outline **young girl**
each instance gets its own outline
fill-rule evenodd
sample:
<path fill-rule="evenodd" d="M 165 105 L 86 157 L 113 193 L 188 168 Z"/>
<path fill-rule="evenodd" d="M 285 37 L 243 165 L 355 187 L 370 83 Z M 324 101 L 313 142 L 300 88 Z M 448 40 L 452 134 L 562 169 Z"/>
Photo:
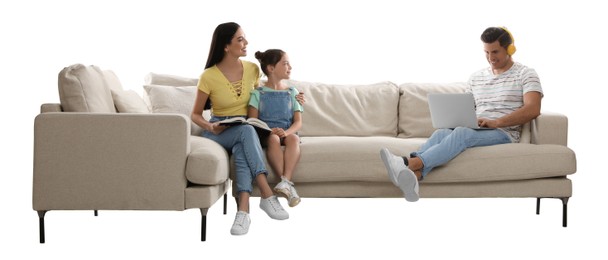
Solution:
<path fill-rule="evenodd" d="M 298 205 L 300 199 L 291 181 L 295 167 L 300 157 L 300 140 L 297 131 L 302 127 L 302 116 L 303 108 L 296 98 L 298 90 L 285 84 L 281 81 L 290 78 L 291 68 L 288 55 L 283 51 L 278 49 L 270 49 L 264 52 L 256 52 L 255 56 L 260 63 L 260 67 L 268 79 L 265 85 L 252 91 L 248 111 L 248 116 L 258 118 L 267 123 L 272 130 L 266 141 L 268 162 L 275 173 L 281 177 L 281 181 L 273 188 L 276 192 L 287 198 L 290 207 Z M 285 146 L 284 152 L 281 146 Z"/>

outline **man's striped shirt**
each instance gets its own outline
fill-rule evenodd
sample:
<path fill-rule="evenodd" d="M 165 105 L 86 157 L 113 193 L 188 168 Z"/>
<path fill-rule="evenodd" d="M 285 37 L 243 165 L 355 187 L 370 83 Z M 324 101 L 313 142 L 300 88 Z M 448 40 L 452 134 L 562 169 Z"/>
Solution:
<path fill-rule="evenodd" d="M 470 76 L 467 92 L 473 93 L 475 99 L 477 116 L 479 118 L 497 119 L 513 112 L 523 106 L 523 97 L 525 93 L 532 91 L 543 93 L 538 75 L 535 70 L 516 62 L 510 69 L 503 73 L 498 75 L 494 75 L 490 67 L 479 71 Z M 521 133 L 522 125 L 517 126 L 507 127 L 501 129 L 510 135 L 512 142 L 519 142 Z"/>

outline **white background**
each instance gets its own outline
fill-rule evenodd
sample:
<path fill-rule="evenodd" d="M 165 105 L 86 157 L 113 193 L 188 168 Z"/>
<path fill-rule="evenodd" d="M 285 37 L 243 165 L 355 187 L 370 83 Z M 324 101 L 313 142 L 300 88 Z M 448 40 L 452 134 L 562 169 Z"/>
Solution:
<path fill-rule="evenodd" d="M 0 167 L 0 259 L 26 259 L 41 257 L 51 259 L 208 258 L 301 259 L 309 257 L 366 259 L 381 256 L 424 258 L 525 259 L 572 259 L 587 255 L 604 256 L 607 227 L 606 204 L 605 127 L 605 108 L 607 20 L 598 1 L 441 1 L 369 1 L 122 1 L 10 0 L 0 3 L 0 59 L 2 152 Z M 253 52 L 270 48 L 280 48 L 290 53 L 293 68 L 292 79 L 344 84 L 365 84 L 388 80 L 399 84 L 407 82 L 445 82 L 466 81 L 471 73 L 487 65 L 479 38 L 482 31 L 489 26 L 507 26 L 513 34 L 518 51 L 514 59 L 537 70 L 544 89 L 543 110 L 563 113 L 569 117 L 569 146 L 577 153 L 578 171 L 573 177 L 574 194 L 569 203 L 569 227 L 561 228 L 561 201 L 544 199 L 540 216 L 534 215 L 535 199 L 423 199 L 417 203 L 407 203 L 401 199 L 303 199 L 299 206 L 288 209 L 292 217 L 285 221 L 272 221 L 257 207 L 258 199 L 252 199 L 252 225 L 248 236 L 235 237 L 228 234 L 236 210 L 231 197 L 228 215 L 221 215 L 221 201 L 211 208 L 208 219 L 208 242 L 200 243 L 200 212 L 195 209 L 179 212 L 127 211 L 101 211 L 98 218 L 90 212 L 50 211 L 46 217 L 47 244 L 38 244 L 38 218 L 31 206 L 33 121 L 42 103 L 58 103 L 57 74 L 61 69 L 75 63 L 92 64 L 115 71 L 125 88 L 142 92 L 143 77 L 150 72 L 196 77 L 203 71 L 214 26 L 227 21 L 239 22 L 249 41 L 247 60 L 254 61 Z"/>

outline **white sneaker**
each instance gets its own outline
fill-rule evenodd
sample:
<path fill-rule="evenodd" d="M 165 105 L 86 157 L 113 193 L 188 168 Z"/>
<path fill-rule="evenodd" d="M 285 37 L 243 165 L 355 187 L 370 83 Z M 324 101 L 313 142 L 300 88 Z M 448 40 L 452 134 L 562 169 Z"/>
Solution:
<path fill-rule="evenodd" d="M 297 193 L 297 192 L 294 186 L 293 182 L 289 181 L 286 179 L 282 179 L 282 181 L 275 186 L 274 190 L 281 195 L 287 199 L 290 207 L 294 207 L 298 205 L 299 204 L 301 200 Z"/>
<path fill-rule="evenodd" d="M 392 181 L 394 185 L 398 186 L 397 179 L 398 173 L 407 168 L 402 157 L 397 156 L 391 153 L 390 152 L 387 148 L 382 148 L 380 152 L 380 155 L 383 162 L 388 172 L 389 179 Z"/>
<path fill-rule="evenodd" d="M 414 172 L 409 169 L 405 164 L 403 158 L 392 154 L 387 148 L 382 148 L 380 152 L 381 157 L 383 161 L 388 172 L 389 178 L 395 186 L 399 187 L 403 193 L 406 200 L 410 202 L 414 202 L 419 200 L 419 185 L 418 180 Z"/>
<path fill-rule="evenodd" d="M 234 222 L 230 231 L 231 235 L 243 235 L 248 233 L 248 231 L 251 221 L 248 213 L 243 211 L 238 211 L 235 218 Z"/>
<path fill-rule="evenodd" d="M 260 199 L 260 208 L 266 212 L 272 219 L 283 220 L 287 219 L 289 218 L 289 214 L 283 208 L 275 195 L 273 195 L 265 199 L 263 198 Z"/>

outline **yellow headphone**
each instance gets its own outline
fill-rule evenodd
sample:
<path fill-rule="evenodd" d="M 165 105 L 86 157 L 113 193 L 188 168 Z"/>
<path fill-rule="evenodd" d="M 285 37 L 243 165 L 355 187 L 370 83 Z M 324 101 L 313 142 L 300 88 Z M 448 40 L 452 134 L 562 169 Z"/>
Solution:
<path fill-rule="evenodd" d="M 511 39 L 512 43 L 507 46 L 507 53 L 510 57 L 511 56 L 516 52 L 516 48 L 514 44 L 514 39 L 512 35 L 509 30 L 505 27 L 499 27 L 502 29 L 507 32 L 507 33 Z"/>

